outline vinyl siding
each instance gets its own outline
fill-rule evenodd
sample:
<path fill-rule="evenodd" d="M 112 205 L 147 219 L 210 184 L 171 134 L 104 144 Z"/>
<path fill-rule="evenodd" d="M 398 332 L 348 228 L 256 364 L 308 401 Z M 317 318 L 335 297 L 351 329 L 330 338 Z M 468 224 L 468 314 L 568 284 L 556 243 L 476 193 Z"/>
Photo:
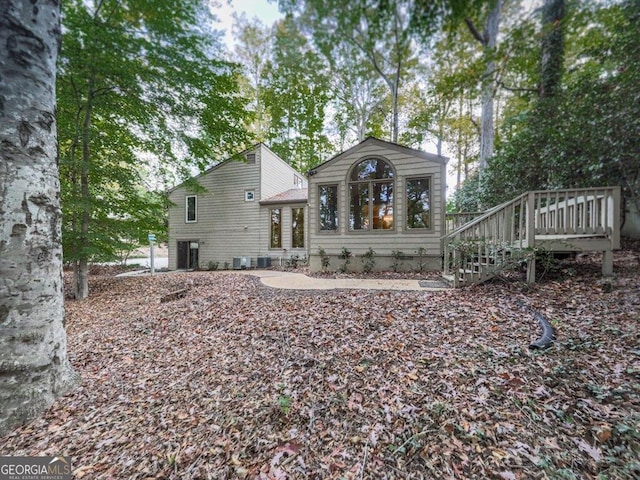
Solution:
<path fill-rule="evenodd" d="M 194 240 L 199 242 L 199 268 L 207 268 L 209 262 L 218 262 L 221 269 L 226 261 L 231 264 L 234 257 L 248 256 L 254 259 L 258 256 L 270 256 L 274 253 L 269 248 L 269 230 L 270 226 L 269 209 L 260 205 L 259 200 L 293 188 L 293 170 L 270 151 L 265 145 L 260 144 L 254 149 L 244 153 L 256 153 L 256 164 L 250 164 L 240 161 L 226 161 L 202 175 L 198 180 L 207 192 L 197 194 L 197 223 L 185 223 L 185 197 L 194 194 L 183 187 L 178 187 L 170 192 L 169 197 L 174 206 L 169 209 L 169 269 L 177 269 L 177 241 Z M 287 215 L 283 219 L 283 247 L 286 233 L 290 231 L 290 207 Z M 245 202 L 245 190 L 255 190 L 255 201 Z"/>
<path fill-rule="evenodd" d="M 303 180 L 302 188 L 307 188 L 307 182 L 304 176 L 283 161 L 273 152 L 262 144 L 261 181 L 261 191 L 262 195 L 259 199 L 264 200 L 284 191 L 294 188 L 294 174 Z"/>
<path fill-rule="evenodd" d="M 400 250 L 406 255 L 415 255 L 420 246 L 427 249 L 427 255 L 436 256 L 441 255 L 441 234 L 442 236 L 445 203 L 444 194 L 445 164 L 441 161 L 433 161 L 411 154 L 411 150 L 385 147 L 378 142 L 364 141 L 358 148 L 352 149 L 321 166 L 310 179 L 309 198 L 310 223 L 309 228 L 311 248 L 310 255 L 316 254 L 320 246 L 330 255 L 338 255 L 345 246 L 356 255 L 361 255 L 370 247 L 380 256 L 388 256 L 395 250 Z M 395 172 L 394 209 L 394 229 L 390 231 L 374 231 L 354 232 L 348 230 L 348 176 L 352 166 L 360 161 L 372 157 L 382 158 L 391 164 Z M 426 177 L 431 177 L 431 216 L 432 228 L 428 230 L 405 230 L 406 206 L 405 191 L 407 178 Z M 320 232 L 318 224 L 318 185 L 338 184 L 338 204 L 339 226 L 338 232 Z"/>

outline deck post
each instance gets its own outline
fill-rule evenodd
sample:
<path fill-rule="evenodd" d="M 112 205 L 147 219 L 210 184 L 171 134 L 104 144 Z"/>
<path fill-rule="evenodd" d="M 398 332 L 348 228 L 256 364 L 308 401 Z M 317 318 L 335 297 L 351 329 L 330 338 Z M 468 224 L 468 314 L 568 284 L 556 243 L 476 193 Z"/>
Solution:
<path fill-rule="evenodd" d="M 607 250 L 603 252 L 602 269 L 602 276 L 613 276 L 613 250 Z"/>
<path fill-rule="evenodd" d="M 620 249 L 620 230 L 621 208 L 621 188 L 618 186 L 613 188 L 612 197 L 613 206 L 612 207 L 612 218 L 612 222 L 611 237 L 612 249 Z"/>
<path fill-rule="evenodd" d="M 536 273 L 536 262 L 535 253 L 528 259 L 527 264 L 527 284 L 531 284 L 535 283 Z"/>
<path fill-rule="evenodd" d="M 535 209 L 535 192 L 530 191 L 527 196 L 526 211 L 526 221 L 525 225 L 526 247 L 533 249 L 535 246 L 535 232 L 536 228 Z"/>

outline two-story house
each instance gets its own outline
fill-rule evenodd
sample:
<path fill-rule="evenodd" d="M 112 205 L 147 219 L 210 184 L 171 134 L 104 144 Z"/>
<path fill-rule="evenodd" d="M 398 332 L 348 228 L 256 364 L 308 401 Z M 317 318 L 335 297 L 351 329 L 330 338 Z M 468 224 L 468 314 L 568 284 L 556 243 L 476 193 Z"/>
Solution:
<path fill-rule="evenodd" d="M 442 249 L 441 238 L 444 233 L 446 158 L 370 137 L 308 172 L 309 184 L 303 174 L 296 171 L 262 143 L 242 154 L 243 161 L 227 160 L 198 176 L 197 181 L 205 190 L 201 193 L 190 191 L 185 183 L 170 191 L 169 197 L 173 204 L 169 214 L 169 269 L 206 268 L 211 261 L 236 267 L 266 266 L 271 261 L 281 262 L 295 255 L 309 257 L 311 270 L 321 270 L 320 250 L 330 262 L 329 270 L 337 270 L 341 263 L 340 255 L 346 249 L 357 257 L 372 249 L 376 254 L 375 269 L 387 269 L 401 261 L 404 270 L 418 268 L 437 270 L 442 267 Z M 361 263 L 353 261 L 350 269 L 361 269 Z"/>
<path fill-rule="evenodd" d="M 242 267 L 256 266 L 259 258 L 279 259 L 288 257 L 293 254 L 306 255 L 307 237 L 307 182 L 304 176 L 282 160 L 264 144 L 260 143 L 241 154 L 242 160 L 230 159 L 221 162 L 195 178 L 201 188 L 195 189 L 188 188 L 189 183 L 182 184 L 169 191 L 169 199 L 173 205 L 169 210 L 169 269 L 207 268 L 211 263 L 217 262 L 221 269 L 226 262 L 231 266 L 234 258 L 242 259 Z"/>

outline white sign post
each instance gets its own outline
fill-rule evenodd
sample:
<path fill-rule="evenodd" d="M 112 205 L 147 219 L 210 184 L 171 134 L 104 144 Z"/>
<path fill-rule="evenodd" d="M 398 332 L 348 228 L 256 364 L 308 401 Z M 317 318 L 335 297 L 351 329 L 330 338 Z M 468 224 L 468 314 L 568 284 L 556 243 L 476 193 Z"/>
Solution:
<path fill-rule="evenodd" d="M 155 234 L 149 233 L 148 235 L 148 239 L 150 246 L 150 273 L 152 276 L 155 272 L 154 263 L 154 243 L 156 239 L 156 238 Z"/>

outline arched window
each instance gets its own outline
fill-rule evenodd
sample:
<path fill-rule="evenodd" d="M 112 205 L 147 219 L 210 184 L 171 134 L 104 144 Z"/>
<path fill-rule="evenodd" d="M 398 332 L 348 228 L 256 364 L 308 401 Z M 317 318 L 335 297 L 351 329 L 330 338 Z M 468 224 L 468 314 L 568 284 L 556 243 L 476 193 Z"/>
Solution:
<path fill-rule="evenodd" d="M 353 231 L 374 230 L 390 230 L 394 227 L 393 210 L 394 172 L 390 164 L 379 158 L 368 158 L 358 163 L 352 168 L 349 180 L 349 229 Z"/>

